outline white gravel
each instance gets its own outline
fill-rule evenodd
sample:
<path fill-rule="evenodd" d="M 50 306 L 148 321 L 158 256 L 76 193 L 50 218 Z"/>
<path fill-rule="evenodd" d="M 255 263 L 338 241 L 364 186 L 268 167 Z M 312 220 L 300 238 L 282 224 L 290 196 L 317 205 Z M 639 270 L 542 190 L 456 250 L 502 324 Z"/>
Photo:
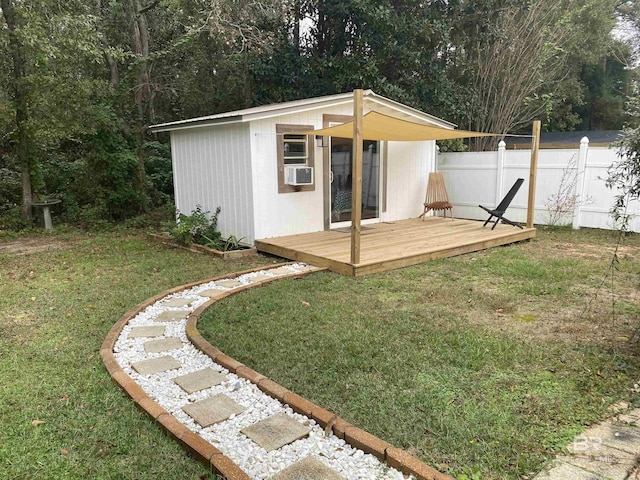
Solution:
<path fill-rule="evenodd" d="M 210 299 L 197 293 L 213 288 L 224 290 L 235 290 L 219 286 L 214 280 L 163 298 L 131 319 L 123 329 L 114 347 L 114 355 L 122 369 L 140 385 L 148 395 L 190 429 L 212 444 L 238 465 L 252 478 L 258 480 L 266 479 L 292 464 L 310 455 L 315 457 L 337 471 L 348 480 L 371 480 L 375 479 L 402 480 L 409 478 L 397 470 L 390 468 L 375 457 L 351 446 L 334 435 L 325 436 L 324 431 L 314 420 L 294 412 L 290 407 L 261 392 L 254 384 L 230 372 L 194 347 L 189 341 L 185 332 L 186 320 L 174 322 L 156 322 L 155 318 L 162 312 L 168 310 L 188 310 L 190 313 Z M 312 428 L 309 436 L 274 451 L 268 452 L 239 431 L 245 427 L 282 411 Z M 243 412 L 211 427 L 203 428 L 181 410 L 183 406 L 219 393 L 224 393 L 247 409 Z M 158 353 L 146 353 L 142 345 L 152 338 L 127 338 L 132 327 L 146 326 L 165 325 L 166 329 L 163 337 L 179 337 L 183 343 L 182 348 Z M 208 389 L 188 394 L 171 380 L 176 377 L 199 370 L 207 367 L 226 374 L 229 380 Z M 143 376 L 131 369 L 131 363 L 166 355 L 170 355 L 182 364 L 182 368 L 166 372 Z M 175 297 L 195 299 L 188 307 L 169 307 L 161 305 L 164 300 Z M 243 285 L 251 283 L 251 278 L 260 275 L 284 277 L 288 274 L 277 275 L 267 270 L 245 274 L 237 278 Z M 286 267 L 292 275 L 306 270 L 307 264 L 294 264 Z"/>

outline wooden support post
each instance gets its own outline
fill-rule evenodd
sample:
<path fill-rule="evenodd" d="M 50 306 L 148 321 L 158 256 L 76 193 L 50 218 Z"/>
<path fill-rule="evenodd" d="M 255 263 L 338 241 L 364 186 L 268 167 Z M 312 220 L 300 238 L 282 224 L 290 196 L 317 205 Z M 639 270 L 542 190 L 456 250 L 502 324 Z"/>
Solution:
<path fill-rule="evenodd" d="M 351 230 L 351 254 L 350 256 L 351 264 L 355 265 L 360 263 L 360 239 L 361 227 L 362 205 L 362 170 L 363 148 L 363 89 L 356 89 L 354 92 L 354 118 L 352 168 L 352 206 L 351 219 L 352 223 Z"/>
<path fill-rule="evenodd" d="M 533 228 L 535 209 L 535 197 L 537 173 L 538 155 L 540 138 L 541 122 L 540 120 L 533 121 L 531 154 L 529 180 L 528 204 L 527 211 L 527 217 L 526 228 Z"/>

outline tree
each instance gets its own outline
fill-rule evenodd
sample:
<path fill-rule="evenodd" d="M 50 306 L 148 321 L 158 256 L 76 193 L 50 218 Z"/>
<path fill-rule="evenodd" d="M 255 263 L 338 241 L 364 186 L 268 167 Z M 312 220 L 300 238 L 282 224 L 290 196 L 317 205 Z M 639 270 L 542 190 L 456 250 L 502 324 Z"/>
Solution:
<path fill-rule="evenodd" d="M 618 159 L 609 169 L 606 184 L 610 188 L 616 188 L 621 192 L 616 195 L 614 204 L 611 209 L 611 214 L 615 222 L 619 224 L 622 231 L 627 231 L 630 219 L 627 213 L 627 208 L 629 201 L 640 199 L 640 87 L 636 83 L 633 87 L 633 93 L 628 103 L 627 110 L 630 120 L 624 131 L 624 138 L 617 144 L 620 148 Z"/>
<path fill-rule="evenodd" d="M 1 0 L 0 4 L 6 28 L 0 28 L 0 46 L 5 46 L 11 58 L 10 67 L 0 79 L 0 88 L 7 92 L 13 115 L 13 121 L 6 136 L 11 139 L 4 147 L 4 157 L 15 157 L 22 177 L 22 216 L 30 219 L 33 196 L 39 186 L 38 170 L 41 162 L 45 161 L 48 150 L 55 147 L 61 139 L 77 135 L 90 129 L 87 119 L 90 114 L 91 98 L 96 92 L 96 85 L 90 71 L 99 54 L 95 32 L 95 18 L 88 13 L 82 2 L 71 1 L 62 3 L 45 0 L 35 0 L 27 2 L 20 0 Z"/>
<path fill-rule="evenodd" d="M 458 81 L 468 85 L 459 101 L 469 106 L 460 122 L 475 130 L 502 133 L 518 130 L 528 125 L 535 118 L 544 117 L 549 121 L 554 108 L 558 107 L 557 94 L 565 88 L 559 102 L 566 104 L 570 92 L 575 92 L 579 73 L 570 59 L 579 49 L 580 54 L 589 57 L 595 54 L 585 50 L 592 47 L 596 55 L 601 49 L 591 45 L 596 38 L 606 49 L 608 35 L 614 23 L 614 2 L 610 0 L 603 2 L 567 0 L 563 1 L 531 0 L 524 3 L 498 0 L 486 0 L 484 9 L 465 9 L 463 2 L 459 22 L 465 26 L 455 39 L 452 73 Z M 602 26 L 597 29 L 598 35 L 589 36 L 584 32 L 585 20 L 593 16 L 601 20 Z M 485 150 L 492 141 L 482 137 L 474 142 L 476 149 Z M 573 96 L 573 102 L 582 102 L 580 96 Z M 571 112 L 564 111 L 565 121 L 570 118 Z M 577 118 L 564 126 L 570 128 Z"/>
<path fill-rule="evenodd" d="M 33 202 L 31 176 L 31 165 L 28 153 L 28 146 L 27 124 L 29 117 L 27 106 L 27 91 L 25 81 L 27 64 L 24 54 L 24 47 L 20 38 L 20 29 L 22 25 L 22 20 L 19 15 L 12 0 L 0 0 L 0 5 L 7 28 L 9 52 L 12 60 L 11 73 L 9 80 L 9 94 L 14 111 L 14 138 L 13 142 L 17 147 L 17 156 L 22 182 L 22 216 L 27 219 L 31 219 L 31 207 Z"/>

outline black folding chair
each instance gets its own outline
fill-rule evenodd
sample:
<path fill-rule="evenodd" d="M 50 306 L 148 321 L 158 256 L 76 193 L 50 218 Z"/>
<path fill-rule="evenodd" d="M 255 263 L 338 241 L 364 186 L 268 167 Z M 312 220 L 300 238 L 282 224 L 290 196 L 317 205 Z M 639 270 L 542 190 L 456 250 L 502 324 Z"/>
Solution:
<path fill-rule="evenodd" d="M 490 214 L 490 216 L 483 225 L 483 227 L 489 223 L 494 216 L 496 219 L 491 230 L 494 230 L 499 221 L 503 222 L 522 229 L 522 226 L 507 219 L 504 215 L 507 209 L 523 183 L 525 180 L 519 177 L 506 195 L 495 209 L 490 209 L 480 205 L 478 206 Z"/>

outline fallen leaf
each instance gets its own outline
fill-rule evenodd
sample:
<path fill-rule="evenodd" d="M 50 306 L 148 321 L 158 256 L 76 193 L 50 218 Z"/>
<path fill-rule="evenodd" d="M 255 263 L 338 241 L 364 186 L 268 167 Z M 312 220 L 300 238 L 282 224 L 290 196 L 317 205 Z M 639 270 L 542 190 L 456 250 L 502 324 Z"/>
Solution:
<path fill-rule="evenodd" d="M 92 360 L 94 358 L 94 354 L 90 354 L 89 356 L 88 354 L 87 360 Z"/>
<path fill-rule="evenodd" d="M 310 306 L 310 303 L 305 301 L 301 301 L 302 304 L 306 306 Z"/>
<path fill-rule="evenodd" d="M 33 301 L 37 300 L 36 299 L 35 295 L 34 297 L 31 297 L 32 302 Z"/>
<path fill-rule="evenodd" d="M 60 453 L 63 455 L 68 455 L 69 453 L 69 451 L 68 450 L 63 448 L 63 449 L 60 450 Z"/>
<path fill-rule="evenodd" d="M 63 396 L 59 398 L 59 401 L 65 401 L 69 399 L 70 397 L 70 395 L 68 394 L 67 394 L 63 395 Z"/>
<path fill-rule="evenodd" d="M 502 308 L 498 308 L 496 311 L 496 313 L 502 314 L 503 312 L 504 314 L 504 309 Z"/>
<path fill-rule="evenodd" d="M 36 427 L 46 422 L 39 420 L 34 420 L 31 422 L 32 426 Z"/>

